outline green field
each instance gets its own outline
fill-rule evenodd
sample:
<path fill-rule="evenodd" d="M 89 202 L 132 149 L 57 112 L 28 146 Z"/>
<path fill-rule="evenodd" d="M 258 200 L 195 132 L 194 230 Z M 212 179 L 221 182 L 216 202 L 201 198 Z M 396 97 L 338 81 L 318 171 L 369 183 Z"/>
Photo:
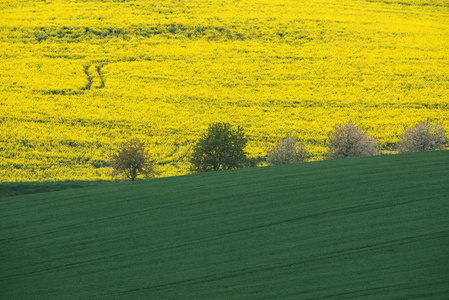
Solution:
<path fill-rule="evenodd" d="M 153 180 L 100 185 L 77 189 L 4 198 L 0 199 L 1 251 L 0 299 L 330 299 L 449 299 L 449 151 L 423 153 L 394 155 L 325 161 L 164 178 Z"/>

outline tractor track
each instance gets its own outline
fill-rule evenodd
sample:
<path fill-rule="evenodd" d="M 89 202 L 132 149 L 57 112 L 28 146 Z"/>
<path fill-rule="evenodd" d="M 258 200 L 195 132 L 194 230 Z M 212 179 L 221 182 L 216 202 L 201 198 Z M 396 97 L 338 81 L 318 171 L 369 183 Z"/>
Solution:
<path fill-rule="evenodd" d="M 105 83 L 102 72 L 102 67 L 103 69 L 104 64 L 94 65 L 90 64 L 92 65 L 85 65 L 84 68 L 84 72 L 86 76 L 87 80 L 87 84 L 79 90 L 83 91 L 90 90 L 94 88 L 97 89 L 101 89 L 105 87 Z"/>

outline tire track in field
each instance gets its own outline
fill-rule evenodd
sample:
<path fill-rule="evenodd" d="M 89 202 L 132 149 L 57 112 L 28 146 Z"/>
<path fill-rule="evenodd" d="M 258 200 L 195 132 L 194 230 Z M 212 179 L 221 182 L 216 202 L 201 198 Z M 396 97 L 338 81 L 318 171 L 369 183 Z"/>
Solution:
<path fill-rule="evenodd" d="M 96 72 L 100 81 L 100 85 L 97 88 L 101 89 L 105 87 L 105 83 L 102 72 L 101 70 L 104 65 L 99 65 L 95 67 L 96 71 Z"/>
<path fill-rule="evenodd" d="M 198 239 L 176 245 L 172 245 L 165 247 L 168 249 L 179 248 L 187 246 L 195 245 L 211 241 L 223 239 L 225 237 L 263 229 L 269 227 L 282 225 L 324 216 L 341 215 L 362 211 L 369 211 L 393 207 L 403 205 L 407 205 L 411 203 L 422 201 L 423 199 L 391 203 L 390 201 L 386 201 L 345 207 L 332 210 L 277 221 L 244 228 Z M 0 248 L 3 244 L 15 242 L 28 239 L 40 237 L 78 228 L 99 224 L 126 217 L 132 217 L 145 214 L 149 212 L 162 209 L 179 208 L 179 204 L 171 204 L 158 207 L 121 214 L 97 220 L 76 224 L 67 225 L 51 230 L 37 234 L 29 234 L 29 235 L 0 239 Z M 215 197 L 213 200 L 209 199 L 197 201 L 193 204 L 199 204 L 218 200 Z M 193 202 L 190 202 L 183 205 L 191 206 Z"/>
<path fill-rule="evenodd" d="M 83 65 L 83 71 L 86 77 L 87 81 L 86 85 L 82 87 L 77 90 L 65 89 L 56 89 L 45 91 L 44 90 L 44 94 L 72 95 L 76 95 L 84 92 L 85 91 L 92 90 L 93 88 L 97 89 L 101 89 L 105 87 L 105 83 L 103 75 L 101 70 L 104 64 L 96 65 Z"/>
<path fill-rule="evenodd" d="M 84 72 L 87 78 L 87 82 L 86 86 L 82 87 L 80 90 L 82 91 L 86 90 L 90 90 L 91 88 L 93 79 L 89 73 L 89 71 L 90 65 L 87 65 L 82 68 L 84 68 Z"/>
<path fill-rule="evenodd" d="M 166 247 L 171 249 L 188 246 L 221 239 L 225 237 L 262 229 L 269 227 L 281 225 L 319 217 L 346 214 L 361 211 L 369 211 L 403 205 L 406 205 L 415 202 L 422 201 L 422 199 L 418 200 L 399 202 L 392 203 L 388 201 L 345 207 L 313 214 L 291 218 L 269 223 L 248 227 L 241 229 L 199 239 L 183 243 L 174 246 Z M 10 238 L 0 239 L 0 245 L 8 243 L 15 242 L 32 238 L 42 237 L 48 235 L 68 230 L 90 226 L 107 222 L 117 219 L 127 217 L 132 217 L 145 214 L 149 212 L 162 209 L 179 208 L 179 204 L 171 204 L 158 207 L 121 214 L 97 220 L 76 224 L 67 225 L 51 230 L 37 234 L 32 234 Z M 194 202 L 195 204 L 199 204 L 217 200 L 217 198 L 212 199 L 208 199 Z M 191 206 L 192 202 L 184 204 L 187 206 Z"/>
<path fill-rule="evenodd" d="M 97 89 L 101 89 L 105 87 L 105 82 L 103 76 L 102 71 L 101 71 L 104 65 L 105 64 L 101 64 L 97 65 L 85 65 L 83 68 L 87 79 L 87 83 L 84 87 L 80 88 L 80 92 L 81 91 L 91 90 L 93 87 Z"/>
<path fill-rule="evenodd" d="M 438 239 L 442 237 L 447 237 L 449 231 L 442 231 L 437 233 L 420 235 L 412 237 L 408 237 L 359 247 L 356 247 L 327 254 L 300 261 L 294 261 L 286 263 L 277 263 L 269 265 L 265 265 L 241 269 L 225 273 L 208 275 L 177 281 L 151 286 L 123 291 L 117 294 L 123 295 L 127 295 L 136 293 L 147 292 L 154 290 L 165 289 L 176 287 L 201 284 L 234 278 L 262 272 L 268 272 L 280 269 L 285 269 L 302 265 L 313 263 L 318 261 L 334 259 L 366 252 L 378 251 L 387 248 L 402 246 L 409 244 L 428 241 Z"/>
<path fill-rule="evenodd" d="M 393 240 L 375 244 L 357 247 L 328 254 L 301 261 L 296 261 L 288 263 L 267 265 L 259 266 L 237 270 L 218 275 L 209 275 L 163 284 L 142 288 L 129 290 L 121 292 L 120 295 L 125 295 L 160 289 L 165 289 L 178 286 L 193 285 L 229 279 L 261 272 L 265 272 L 307 264 L 322 260 L 333 259 L 349 255 L 359 254 L 365 252 L 381 250 L 385 248 L 401 246 L 413 243 L 427 241 L 447 236 L 449 231 L 443 231 L 429 235 L 422 235 Z M 119 257 L 122 254 L 115 254 L 104 257 L 66 264 L 29 272 L 0 277 L 0 280 L 4 280 L 23 277 L 52 272 L 74 267 L 89 265 L 93 263 L 99 263 Z M 345 296 L 363 291 L 347 292 Z M 328 297 L 324 296 L 323 299 Z M 381 289 L 388 287 L 382 287 Z"/>
<path fill-rule="evenodd" d="M 403 290 L 409 290 L 415 288 L 415 289 L 425 287 L 431 286 L 446 285 L 448 280 L 443 280 L 435 282 L 434 280 L 428 281 L 424 281 L 398 284 L 394 285 L 390 285 L 365 289 L 348 292 L 335 294 L 324 296 L 310 298 L 313 299 L 326 299 L 330 298 L 343 297 L 343 299 L 347 299 L 354 298 L 358 299 L 362 296 L 371 296 L 376 294 L 380 291 L 391 289 L 395 289 L 396 292 L 398 289 Z"/>
<path fill-rule="evenodd" d="M 325 216 L 341 215 L 353 213 L 360 211 L 369 211 L 386 208 L 402 205 L 406 205 L 414 202 L 423 201 L 421 200 L 407 201 L 399 203 L 392 203 L 389 201 L 379 203 L 359 205 L 350 207 L 346 207 L 318 213 L 283 220 L 250 227 L 224 233 L 223 234 L 206 237 L 182 243 L 175 245 L 168 245 L 164 247 L 157 248 L 162 250 L 169 249 L 173 249 L 197 245 L 208 242 L 220 240 L 229 236 L 235 235 L 242 234 L 253 231 L 261 230 L 268 227 L 282 225 L 301 221 Z"/>
<path fill-rule="evenodd" d="M 145 288 L 148 290 L 159 288 L 168 288 L 172 286 L 187 284 L 197 284 L 205 282 L 221 280 L 249 274 L 253 273 L 269 271 L 281 268 L 286 268 L 301 264 L 309 263 L 325 259 L 330 259 L 341 256 L 347 255 L 351 255 L 368 251 L 380 250 L 386 248 L 414 242 L 429 240 L 438 238 L 441 236 L 431 237 L 427 237 L 427 235 L 421 235 L 423 236 L 411 237 L 349 249 L 315 258 L 309 260 L 284 264 L 277 264 L 269 266 L 261 266 L 248 269 L 238 270 L 218 277 L 212 275 L 156 286 Z M 256 226 L 250 227 L 235 231 L 231 231 L 223 234 L 206 237 L 192 241 L 171 245 L 167 245 L 164 247 L 158 247 L 159 250 L 180 248 L 220 240 L 233 235 L 245 233 L 249 231 L 257 230 L 272 226 L 328 215 L 340 214 L 344 212 L 351 213 L 358 211 L 366 211 L 368 206 L 372 210 L 387 207 L 395 206 L 408 203 L 409 202 L 391 204 L 386 206 L 381 203 L 360 205 L 333 210 L 309 215 Z M 97 221 L 88 222 L 80 224 L 74 224 L 66 226 L 36 235 L 31 235 L 24 237 L 2 240 L 2 244 L 4 245 L 13 241 L 18 241 L 30 238 L 36 238 L 50 234 L 87 226 L 92 226 L 93 224 L 106 222 L 126 216 L 132 216 L 145 213 L 139 210 L 139 212 L 129 213 L 110 217 Z M 2 277 L 0 280 L 11 278 L 15 278 L 48 272 L 53 272 L 62 269 L 77 266 L 87 265 L 94 262 L 104 260 L 108 258 L 96 259 L 78 262 L 30 272 Z M 118 254 L 110 257 L 119 256 Z M 152 208 L 145 211 L 153 210 Z"/>
<path fill-rule="evenodd" d="M 70 263 L 52 267 L 29 272 L 10 275 L 8 276 L 0 277 L 0 280 L 4 280 L 29 276 L 39 274 L 55 271 L 69 268 L 74 267 L 89 265 L 92 263 L 98 263 L 106 261 L 111 260 L 116 257 L 118 257 L 122 254 L 113 254 L 115 255 L 110 255 L 106 257 L 97 258 L 88 260 Z"/>

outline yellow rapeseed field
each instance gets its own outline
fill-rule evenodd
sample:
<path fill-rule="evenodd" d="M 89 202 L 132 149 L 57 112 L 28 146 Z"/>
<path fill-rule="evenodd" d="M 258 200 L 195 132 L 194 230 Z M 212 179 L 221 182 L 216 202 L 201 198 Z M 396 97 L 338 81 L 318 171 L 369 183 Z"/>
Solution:
<path fill-rule="evenodd" d="M 210 122 L 221 121 L 243 126 L 249 138 L 248 152 L 262 161 L 268 152 L 288 133 L 303 141 L 316 160 L 321 159 L 326 146 L 327 134 L 336 123 L 352 120 L 377 139 L 385 151 L 393 149 L 402 130 L 426 119 L 442 123 L 449 131 L 449 1 L 445 0 L 161 0 L 49 0 L 45 1 L 19 0 L 0 0 L 0 181 L 75 180 L 109 179 L 108 157 L 125 140 L 135 137 L 145 141 L 164 177 L 188 173 L 188 158 L 192 146 Z"/>

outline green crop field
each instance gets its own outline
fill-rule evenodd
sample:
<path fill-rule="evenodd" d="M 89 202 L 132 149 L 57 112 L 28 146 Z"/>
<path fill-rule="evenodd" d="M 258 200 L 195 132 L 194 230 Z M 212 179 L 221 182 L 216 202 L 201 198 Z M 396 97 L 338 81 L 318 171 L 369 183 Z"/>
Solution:
<path fill-rule="evenodd" d="M 2 198 L 0 202 L 1 248 L 0 299 L 330 299 L 449 299 L 449 151 L 431 152 L 324 161 L 164 178 L 152 180 L 100 185 L 77 189 Z"/>

